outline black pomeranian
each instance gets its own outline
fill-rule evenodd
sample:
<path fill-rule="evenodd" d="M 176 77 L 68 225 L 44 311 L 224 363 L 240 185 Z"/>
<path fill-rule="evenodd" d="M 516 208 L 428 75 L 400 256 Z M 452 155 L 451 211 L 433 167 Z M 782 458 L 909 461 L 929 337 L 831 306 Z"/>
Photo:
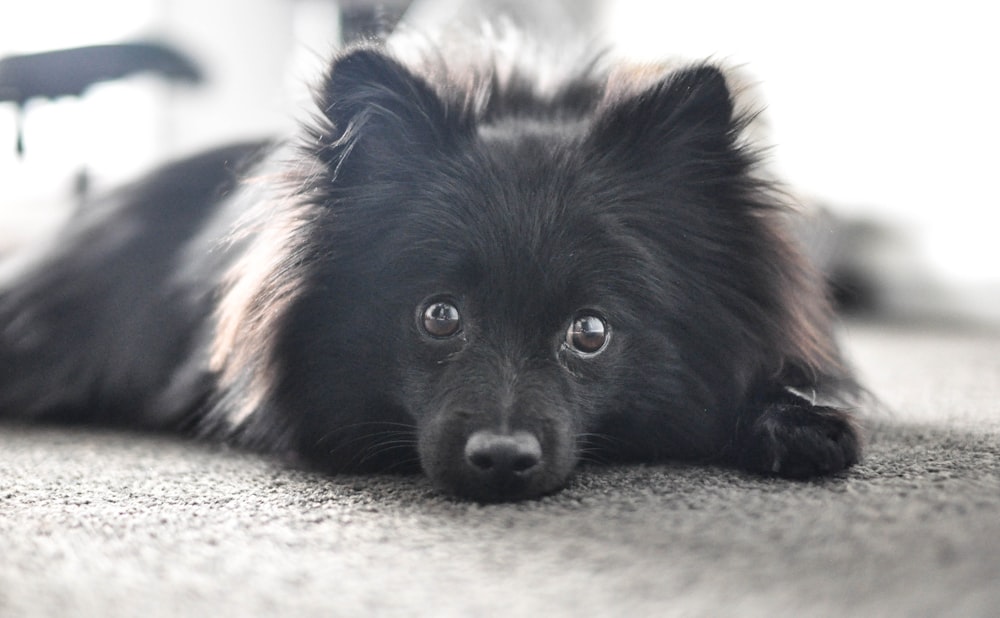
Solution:
<path fill-rule="evenodd" d="M 687 460 L 720 463 L 789 478 L 839 472 L 859 460 L 860 439 L 846 405 L 833 403 L 854 385 L 837 352 L 823 281 L 810 270 L 785 231 L 786 212 L 743 139 L 748 119 L 737 111 L 724 72 L 708 63 L 675 70 L 588 66 L 541 86 L 525 72 L 489 64 L 460 70 L 443 61 L 405 64 L 385 46 L 370 44 L 347 50 L 334 60 L 318 91 L 316 117 L 289 145 L 239 144 L 175 164 L 83 210 L 53 239 L 9 260 L 0 271 L 0 417 L 179 430 L 292 456 L 328 472 L 421 469 L 444 491 L 482 501 L 523 499 L 559 489 L 581 460 Z"/>

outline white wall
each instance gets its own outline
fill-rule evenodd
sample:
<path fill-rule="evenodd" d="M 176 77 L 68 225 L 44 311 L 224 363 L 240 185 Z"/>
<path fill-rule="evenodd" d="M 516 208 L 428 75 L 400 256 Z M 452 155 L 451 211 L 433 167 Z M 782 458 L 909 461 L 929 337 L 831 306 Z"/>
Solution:
<path fill-rule="evenodd" d="M 934 275 L 961 284 L 1000 284 L 1000 192 L 996 189 L 1000 154 L 1000 121 L 996 120 L 1000 95 L 1000 21 L 994 4 L 969 0 L 921 2 L 842 0 L 837 3 L 721 0 L 698 2 L 650 2 L 622 0 L 610 4 L 606 21 L 608 37 L 626 54 L 640 59 L 676 54 L 694 58 L 712 56 L 741 65 L 761 83 L 775 162 L 781 175 L 802 193 L 831 203 L 842 211 L 884 219 L 911 231 L 923 260 Z"/>

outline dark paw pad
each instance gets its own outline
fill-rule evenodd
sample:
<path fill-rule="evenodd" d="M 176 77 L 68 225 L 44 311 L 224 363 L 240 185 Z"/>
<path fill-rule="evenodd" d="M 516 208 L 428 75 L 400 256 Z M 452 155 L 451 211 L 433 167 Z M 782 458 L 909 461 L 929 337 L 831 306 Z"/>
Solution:
<path fill-rule="evenodd" d="M 767 407 L 757 419 L 743 441 L 743 450 L 740 463 L 749 470 L 791 478 L 804 478 L 837 472 L 858 462 L 860 455 L 860 437 L 847 412 L 828 407 L 814 406 L 804 403 L 780 403 Z"/>

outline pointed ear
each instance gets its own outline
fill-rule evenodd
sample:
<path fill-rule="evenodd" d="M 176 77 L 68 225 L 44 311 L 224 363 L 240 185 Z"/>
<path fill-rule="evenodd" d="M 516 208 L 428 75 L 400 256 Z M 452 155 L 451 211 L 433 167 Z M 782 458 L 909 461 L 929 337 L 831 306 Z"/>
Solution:
<path fill-rule="evenodd" d="M 741 124 L 734 117 L 734 103 L 724 75 L 718 68 L 708 65 L 700 65 L 671 73 L 640 89 L 610 85 L 589 138 L 599 152 L 613 152 L 630 163 L 639 164 L 662 160 L 663 155 L 672 153 L 687 157 L 705 157 L 730 151 Z"/>
<path fill-rule="evenodd" d="M 427 83 L 382 50 L 375 47 L 362 47 L 351 50 L 334 61 L 328 73 L 317 98 L 322 114 L 318 129 L 311 135 L 315 140 L 314 151 L 330 168 L 334 176 L 343 176 L 346 169 L 363 168 L 365 176 L 391 173 L 451 147 L 463 131 L 460 119 L 449 116 L 447 107 Z"/>

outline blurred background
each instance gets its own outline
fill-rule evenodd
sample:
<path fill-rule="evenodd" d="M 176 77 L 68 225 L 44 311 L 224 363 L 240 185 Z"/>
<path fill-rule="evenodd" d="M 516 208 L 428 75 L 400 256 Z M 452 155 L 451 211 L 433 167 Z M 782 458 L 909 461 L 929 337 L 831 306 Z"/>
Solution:
<path fill-rule="evenodd" d="M 962 0 L 908 3 L 849 0 L 833 3 L 719 0 L 714 2 L 563 0 L 428 0 L 377 2 L 358 0 L 5 0 L 0 11 L 0 252 L 25 243 L 58 223 L 82 197 L 126 180 L 162 161 L 230 140 L 286 135 L 308 111 L 309 90 L 330 54 L 348 40 L 400 30 L 431 32 L 460 23 L 478 29 L 482 20 L 508 20 L 541 41 L 610 48 L 616 56 L 634 60 L 713 58 L 740 67 L 755 85 L 756 102 L 764 108 L 764 136 L 773 170 L 813 212 L 807 235 L 816 258 L 841 287 L 845 308 L 911 319 L 1000 323 L 1000 193 L 995 186 L 1000 126 L 996 119 L 1000 41 L 990 3 Z M 84 47 L 92 54 L 74 56 L 46 52 Z M 99 60 L 114 65 L 102 73 L 95 65 Z"/>

